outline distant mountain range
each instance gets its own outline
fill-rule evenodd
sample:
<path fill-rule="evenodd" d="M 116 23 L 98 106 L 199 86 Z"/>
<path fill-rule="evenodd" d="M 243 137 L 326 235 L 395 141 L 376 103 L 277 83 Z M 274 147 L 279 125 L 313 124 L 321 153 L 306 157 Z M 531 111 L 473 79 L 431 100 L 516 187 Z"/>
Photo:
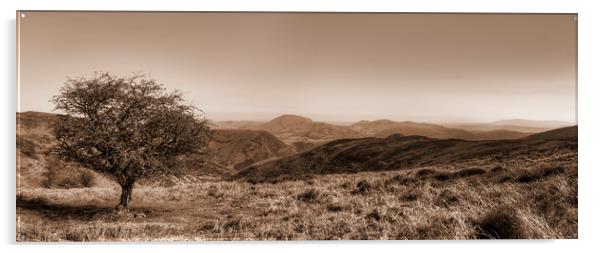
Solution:
<path fill-rule="evenodd" d="M 570 126 L 574 124 L 568 122 L 558 121 L 539 121 L 535 120 L 515 119 L 505 120 L 497 121 L 489 123 L 457 123 L 445 124 L 445 126 L 450 127 L 459 128 L 472 131 L 482 131 L 501 130 L 505 130 L 529 133 L 536 133 L 558 128 Z"/>
<path fill-rule="evenodd" d="M 530 135 L 526 133 L 500 129 L 488 131 L 470 131 L 462 129 L 445 127 L 437 124 L 419 123 L 408 121 L 400 122 L 396 122 L 388 120 L 379 120 L 375 121 L 361 121 L 352 125 L 351 128 L 359 132 L 364 134 L 364 136 L 385 137 L 394 134 L 400 134 L 408 136 L 413 135 L 419 135 L 433 138 L 446 139 L 454 138 L 459 139 L 473 140 L 492 139 L 515 139 L 524 137 Z"/>

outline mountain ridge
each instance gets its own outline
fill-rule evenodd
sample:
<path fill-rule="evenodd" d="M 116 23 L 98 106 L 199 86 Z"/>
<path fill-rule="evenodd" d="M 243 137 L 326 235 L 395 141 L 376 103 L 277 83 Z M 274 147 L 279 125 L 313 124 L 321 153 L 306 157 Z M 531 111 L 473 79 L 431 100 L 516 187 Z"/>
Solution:
<path fill-rule="evenodd" d="M 531 133 L 495 128 L 484 131 L 453 128 L 438 124 L 407 121 L 403 121 L 399 122 L 387 119 L 372 120 L 362 120 L 347 126 L 315 121 L 310 118 L 292 114 L 284 114 L 266 122 L 260 123 L 248 124 L 242 123 L 238 124 L 228 121 L 218 128 L 223 128 L 263 130 L 270 132 L 288 144 L 301 143 L 304 145 L 312 146 L 307 143 L 324 143 L 328 141 L 345 138 L 358 138 L 374 136 L 377 137 L 385 137 L 396 133 L 404 135 L 422 135 L 430 137 L 443 139 L 456 138 L 473 140 L 486 139 L 516 139 L 528 136 Z"/>

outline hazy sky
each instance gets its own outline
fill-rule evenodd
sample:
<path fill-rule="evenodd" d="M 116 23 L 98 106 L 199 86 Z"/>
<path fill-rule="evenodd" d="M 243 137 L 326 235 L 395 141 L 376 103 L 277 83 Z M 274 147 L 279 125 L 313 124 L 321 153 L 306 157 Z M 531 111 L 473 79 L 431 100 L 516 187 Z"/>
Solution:
<path fill-rule="evenodd" d="M 576 113 L 576 23 L 571 15 L 434 14 L 247 13 L 27 12 L 25 18 L 20 18 L 20 111 L 51 111 L 53 106 L 47 101 L 57 93 L 67 77 L 92 76 L 94 71 L 101 70 L 121 75 L 141 71 L 149 74 L 170 89 L 178 89 L 193 103 L 206 111 L 206 117 L 216 120 L 237 119 L 267 119 L 286 113 L 298 114 L 322 121 L 350 121 L 385 118 L 389 119 L 439 122 L 446 121 L 489 121 L 518 118 L 575 122 Z"/>

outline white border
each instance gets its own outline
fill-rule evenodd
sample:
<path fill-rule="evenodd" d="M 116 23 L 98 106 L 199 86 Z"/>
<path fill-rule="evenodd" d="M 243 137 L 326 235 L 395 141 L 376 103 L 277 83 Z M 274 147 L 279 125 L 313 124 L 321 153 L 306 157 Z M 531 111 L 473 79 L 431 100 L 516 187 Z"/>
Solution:
<path fill-rule="evenodd" d="M 598 157 L 602 150 L 600 134 L 602 114 L 598 108 L 602 108 L 600 95 L 602 64 L 600 64 L 602 39 L 602 15 L 600 6 L 594 1 L 516 1 L 469 1 L 433 0 L 409 1 L 357 0 L 293 1 L 288 0 L 192 1 L 182 0 L 156 1 L 95 0 L 89 1 L 65 0 L 52 1 L 36 0 L 24 0 L 17 2 L 1 1 L 2 25 L 3 29 L 1 70 L 4 81 L 0 93 L 3 97 L 1 114 L 3 121 L 1 134 L 2 146 L 0 161 L 2 161 L 2 200 L 0 237 L 2 241 L 2 252 L 81 252 L 105 252 L 115 250 L 143 250 L 147 252 L 182 251 L 197 251 L 222 252 L 226 251 L 249 252 L 305 252 L 318 250 L 344 252 L 385 252 L 394 251 L 421 252 L 524 252 L 583 252 L 600 250 L 597 240 L 602 234 L 601 211 L 602 158 Z M 359 12 L 516 12 L 547 13 L 552 12 L 579 13 L 579 88 L 578 92 L 579 122 L 579 240 L 494 242 L 490 241 L 407 241 L 287 242 L 209 242 L 180 244 L 150 243 L 124 244 L 37 244 L 18 245 L 14 243 L 15 227 L 15 118 L 16 106 L 15 21 L 16 10 L 128 10 L 203 11 L 322 11 Z"/>

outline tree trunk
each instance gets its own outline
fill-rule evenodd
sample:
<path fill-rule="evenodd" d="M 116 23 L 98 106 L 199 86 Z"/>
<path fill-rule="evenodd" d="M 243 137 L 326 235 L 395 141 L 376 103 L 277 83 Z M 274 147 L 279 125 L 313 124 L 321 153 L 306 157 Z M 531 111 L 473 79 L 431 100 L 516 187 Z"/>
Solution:
<path fill-rule="evenodd" d="M 119 211 L 128 211 L 128 205 L 132 198 L 132 195 L 133 183 L 127 183 L 122 185 L 121 184 L 122 190 L 121 196 L 120 199 L 120 203 L 115 208 Z"/>

